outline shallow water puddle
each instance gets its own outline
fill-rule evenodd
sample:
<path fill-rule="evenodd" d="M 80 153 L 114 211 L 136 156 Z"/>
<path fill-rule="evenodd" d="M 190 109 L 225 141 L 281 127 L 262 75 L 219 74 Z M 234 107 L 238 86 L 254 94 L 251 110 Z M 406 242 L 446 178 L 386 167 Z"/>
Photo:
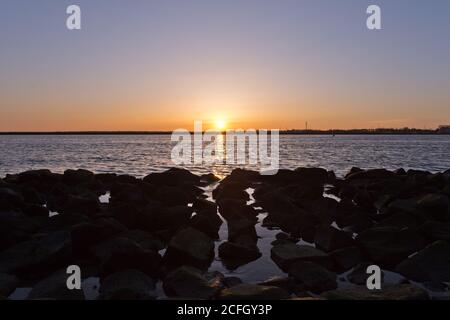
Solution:
<path fill-rule="evenodd" d="M 111 194 L 110 196 L 110 191 L 108 191 L 104 194 L 99 196 L 99 199 L 100 203 L 104 204 L 108 204 L 110 202 Z"/>

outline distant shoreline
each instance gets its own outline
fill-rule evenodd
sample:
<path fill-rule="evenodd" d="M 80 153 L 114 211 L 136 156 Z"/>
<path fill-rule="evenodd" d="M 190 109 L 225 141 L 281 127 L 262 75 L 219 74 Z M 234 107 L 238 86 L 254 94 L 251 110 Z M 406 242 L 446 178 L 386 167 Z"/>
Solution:
<path fill-rule="evenodd" d="M 350 130 L 281 130 L 280 135 L 448 135 L 450 132 L 439 132 L 439 130 L 404 129 L 354 129 Z M 169 135 L 173 133 L 170 131 L 51 131 L 45 132 L 35 131 L 31 132 L 0 132 L 1 136 L 8 135 Z"/>

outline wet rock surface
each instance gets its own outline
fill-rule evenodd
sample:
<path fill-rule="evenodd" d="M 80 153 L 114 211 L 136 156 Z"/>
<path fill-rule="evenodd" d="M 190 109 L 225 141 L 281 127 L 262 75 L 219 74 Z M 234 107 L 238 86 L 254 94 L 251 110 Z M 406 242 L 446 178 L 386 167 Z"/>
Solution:
<path fill-rule="evenodd" d="M 84 291 L 67 292 L 65 267 L 79 264 L 85 278 L 89 276 L 100 279 L 100 299 L 144 299 L 167 298 L 216 299 L 274 299 L 303 298 L 318 294 L 323 299 L 426 299 L 435 291 L 449 297 L 447 284 L 450 280 L 450 171 L 439 173 L 411 170 L 360 169 L 354 168 L 342 179 L 322 168 L 299 168 L 295 170 L 280 170 L 275 175 L 265 176 L 253 171 L 237 169 L 220 181 L 214 174 L 198 176 L 186 170 L 173 168 L 165 172 L 152 173 L 142 179 L 126 175 L 96 174 L 87 170 L 66 170 L 62 175 L 48 170 L 33 170 L 0 178 L 0 296 L 8 297 L 18 287 L 32 287 L 28 299 L 85 299 Z M 383 289 L 377 293 L 364 288 L 368 265 L 378 265 L 383 271 Z M 249 265 L 256 274 L 260 266 L 272 272 L 267 278 L 248 282 L 239 275 Z M 390 283 L 389 276 L 392 272 L 404 278 L 401 283 Z M 157 283 L 163 283 L 164 294 L 155 289 Z M 347 280 L 345 289 L 340 287 L 341 278 Z M 219 264 L 221 273 L 211 267 Z M 98 198 L 108 194 L 107 202 Z M 261 230 L 274 230 L 262 235 Z"/>

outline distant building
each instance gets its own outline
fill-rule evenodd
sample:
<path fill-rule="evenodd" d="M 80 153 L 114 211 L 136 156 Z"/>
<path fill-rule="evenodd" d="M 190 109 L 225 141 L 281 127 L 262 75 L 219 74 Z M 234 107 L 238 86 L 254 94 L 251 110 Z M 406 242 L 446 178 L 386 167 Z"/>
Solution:
<path fill-rule="evenodd" d="M 441 134 L 450 134 L 450 125 L 441 125 L 440 127 L 439 125 L 438 133 Z"/>

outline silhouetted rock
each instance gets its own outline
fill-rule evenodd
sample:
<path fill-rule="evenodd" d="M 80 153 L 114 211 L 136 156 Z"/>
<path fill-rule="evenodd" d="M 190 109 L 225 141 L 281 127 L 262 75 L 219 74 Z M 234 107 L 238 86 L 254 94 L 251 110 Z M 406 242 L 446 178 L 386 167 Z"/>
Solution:
<path fill-rule="evenodd" d="M 330 226 L 321 226 L 316 229 L 314 244 L 315 242 L 316 247 L 326 252 L 330 252 L 341 248 L 350 247 L 354 245 L 354 241 L 350 234 L 344 231 L 342 231 Z"/>
<path fill-rule="evenodd" d="M 70 233 L 66 231 L 59 231 L 44 236 L 40 238 L 19 243 L 1 252 L 0 253 L 0 272 L 17 274 L 18 273 L 26 275 L 34 276 L 51 272 L 66 265 L 69 261 L 72 255 L 71 246 L 71 240 Z"/>
<path fill-rule="evenodd" d="M 347 275 L 347 279 L 352 283 L 358 285 L 362 285 L 366 286 L 367 285 L 367 281 L 368 277 L 372 274 L 367 273 L 367 269 L 372 264 L 368 263 L 363 263 L 359 264 Z M 384 277 L 384 273 L 385 272 L 381 271 L 381 281 L 383 284 Z"/>
<path fill-rule="evenodd" d="M 289 298 L 289 294 L 281 288 L 272 286 L 264 286 L 248 284 L 242 284 L 231 287 L 232 288 L 227 288 L 221 291 L 218 299 L 223 300 L 276 300 L 285 299 Z"/>
<path fill-rule="evenodd" d="M 422 282 L 427 281 L 446 282 L 450 281 L 450 243 L 443 241 L 437 241 L 417 253 L 401 263 L 397 266 L 396 270 L 405 277 L 412 280 Z"/>
<path fill-rule="evenodd" d="M 133 269 L 138 270 L 154 278 L 158 276 L 162 258 L 157 252 L 149 250 L 145 250 L 139 247 L 132 248 L 120 247 L 113 250 L 103 261 L 100 267 L 100 277 L 103 278 L 113 273 L 129 269 Z"/>
<path fill-rule="evenodd" d="M 0 296 L 8 297 L 17 287 L 19 284 L 19 280 L 16 276 L 8 274 L 2 273 L 0 273 Z"/>
<path fill-rule="evenodd" d="M 332 290 L 337 288 L 336 274 L 331 272 L 319 265 L 315 263 L 311 262 L 294 262 L 289 268 L 289 275 L 295 278 L 296 280 L 305 285 L 308 290 L 314 293 L 321 293 L 325 291 Z"/>
<path fill-rule="evenodd" d="M 214 242 L 205 234 L 193 228 L 187 228 L 178 232 L 171 240 L 168 246 L 168 248 L 164 256 L 164 261 L 170 270 L 183 265 L 187 265 L 195 267 L 201 270 L 206 270 L 209 266 L 214 256 Z"/>
<path fill-rule="evenodd" d="M 338 249 L 337 250 L 330 252 L 330 256 L 334 262 L 334 267 L 333 267 L 336 271 L 340 273 L 346 271 L 350 269 L 362 261 L 363 258 L 360 249 L 357 247 L 348 247 L 344 248 Z"/>
<path fill-rule="evenodd" d="M 389 171 L 385 169 L 373 169 L 365 171 L 363 170 L 361 171 L 352 169 L 354 172 L 345 176 L 346 179 L 349 180 L 370 179 L 387 179 L 391 178 L 395 176 L 395 172 Z"/>
<path fill-rule="evenodd" d="M 219 246 L 219 256 L 224 264 L 229 270 L 233 270 L 252 261 L 259 259 L 262 256 L 256 244 L 253 239 L 248 236 L 240 236 L 233 242 L 228 241 L 223 243 Z"/>
<path fill-rule="evenodd" d="M 231 241 L 235 241 L 238 237 L 243 236 L 248 236 L 256 241 L 257 239 L 257 235 L 254 222 L 249 220 L 245 218 L 240 218 L 242 219 L 234 219 L 230 220 L 227 222 L 228 230 L 228 240 Z"/>
<path fill-rule="evenodd" d="M 321 265 L 330 266 L 330 260 L 329 256 L 325 253 L 311 246 L 303 245 L 297 245 L 292 243 L 282 244 L 283 245 L 274 246 L 271 250 L 271 256 L 275 263 L 283 270 L 287 272 L 292 264 L 296 262 L 305 261 L 315 262 Z"/>
<path fill-rule="evenodd" d="M 156 296 L 155 291 L 155 283 L 151 278 L 138 270 L 128 269 L 110 275 L 101 281 L 99 300 L 153 300 Z"/>
<path fill-rule="evenodd" d="M 186 299 L 210 299 L 216 296 L 220 290 L 224 287 L 223 280 L 224 282 L 224 276 L 218 272 L 204 273 L 193 267 L 184 266 L 170 272 L 164 279 L 163 287 L 167 296 L 172 297 L 178 297 Z"/>
<path fill-rule="evenodd" d="M 206 234 L 212 239 L 219 239 L 218 232 L 222 223 L 222 221 L 218 215 L 214 211 L 210 211 L 206 209 L 199 212 L 191 218 L 190 222 L 190 226 Z"/>
<path fill-rule="evenodd" d="M 68 185 L 77 185 L 91 182 L 94 178 L 94 174 L 91 172 L 87 170 L 82 169 L 74 170 L 69 169 L 64 172 L 63 178 L 63 182 L 67 184 Z"/>
<path fill-rule="evenodd" d="M 446 221 L 450 220 L 450 217 L 448 213 L 448 210 L 450 202 L 448 197 L 440 194 L 429 194 L 424 196 L 417 201 L 417 205 L 419 209 L 423 210 L 425 215 L 426 216 L 431 219 L 442 221 Z"/>
<path fill-rule="evenodd" d="M 67 279 L 69 276 L 66 272 L 66 270 L 61 270 L 38 282 L 33 288 L 30 293 L 28 297 L 29 300 L 39 300 L 43 299 L 45 300 L 49 299 L 53 300 L 84 300 L 85 298 L 83 290 L 79 290 L 77 289 L 71 290 L 67 288 Z"/>
<path fill-rule="evenodd" d="M 164 172 L 158 173 L 152 173 L 144 177 L 143 181 L 155 185 L 177 186 L 184 183 L 197 184 L 200 182 L 200 177 L 184 169 L 172 168 Z"/>
<path fill-rule="evenodd" d="M 444 240 L 448 242 L 450 242 L 450 222 L 427 221 L 426 223 L 419 227 L 419 231 L 424 237 L 433 241 L 440 240 Z"/>
<path fill-rule="evenodd" d="M 413 253 L 421 249 L 426 245 L 426 241 L 421 236 L 415 232 L 410 230 L 402 230 L 392 227 L 385 227 L 383 228 L 375 228 L 367 230 L 358 235 L 356 239 L 370 259 L 383 266 L 394 266 Z"/>
<path fill-rule="evenodd" d="M 341 289 L 329 291 L 322 294 L 321 297 L 330 300 L 428 300 L 429 296 L 426 291 L 416 286 L 409 284 L 399 284 L 401 285 L 388 286 L 384 287 L 380 290 L 369 290 L 365 287 L 356 287 L 348 289 Z"/>

